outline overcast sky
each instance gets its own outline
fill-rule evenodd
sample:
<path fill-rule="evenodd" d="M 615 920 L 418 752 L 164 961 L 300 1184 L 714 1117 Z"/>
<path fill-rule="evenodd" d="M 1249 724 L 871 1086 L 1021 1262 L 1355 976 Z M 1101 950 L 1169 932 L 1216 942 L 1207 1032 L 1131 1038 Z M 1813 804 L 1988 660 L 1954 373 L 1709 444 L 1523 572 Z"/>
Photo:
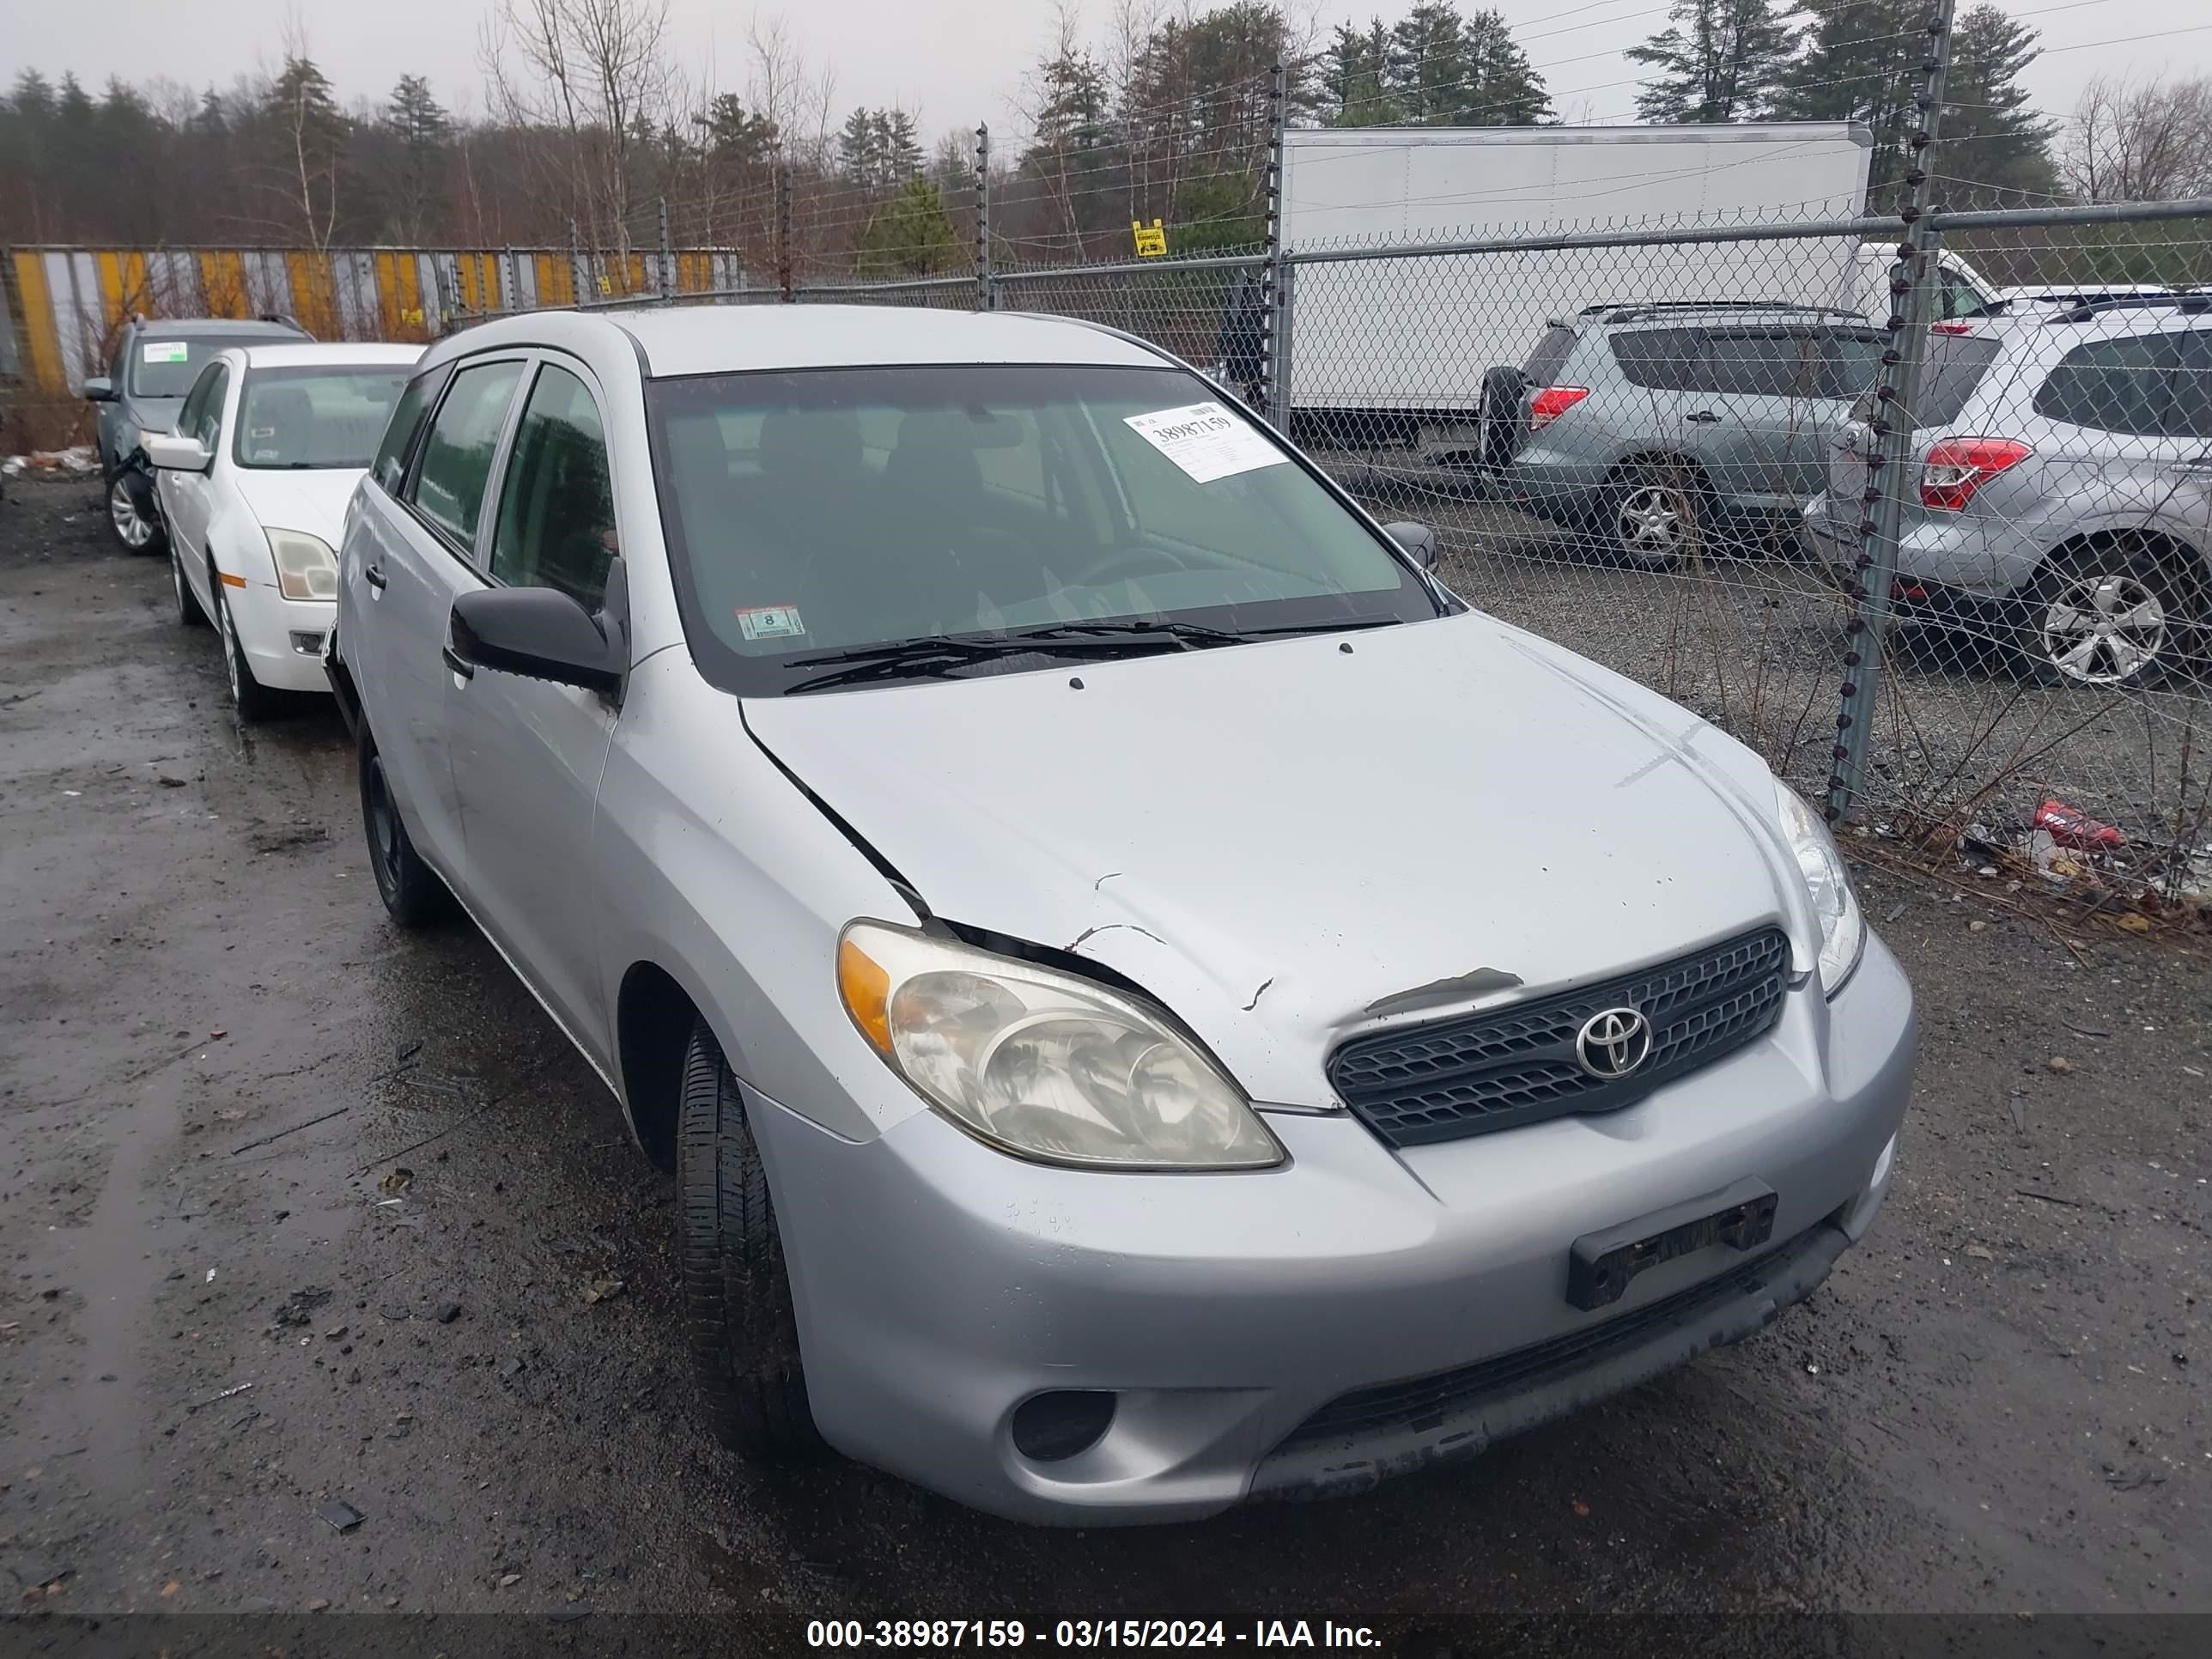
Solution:
<path fill-rule="evenodd" d="M 425 73 L 451 106 L 480 109 L 477 33 L 489 0 L 100 0 L 76 23 L 53 0 L 0 0 L 0 78 L 34 66 L 54 76 L 68 69 L 94 88 L 112 74 L 139 82 L 156 76 L 217 87 L 278 58 L 288 15 L 301 20 L 313 52 L 346 100 L 383 94 L 401 73 Z M 1050 0 L 794 0 L 757 9 L 763 17 L 780 16 L 812 64 L 835 70 L 834 109 L 895 104 L 917 112 L 928 136 L 984 119 L 1011 128 L 1023 73 L 1052 38 Z M 2212 1 L 2011 0 L 2006 9 L 2041 32 L 2047 55 L 2027 71 L 2028 84 L 2047 110 L 2063 115 L 2088 77 L 2100 73 L 2201 73 L 2212 67 Z M 1496 0 L 1546 77 L 1562 115 L 1600 121 L 1632 118 L 1635 67 L 1617 54 L 1663 25 L 1666 0 Z M 748 76 L 746 35 L 754 9 L 727 0 L 671 0 L 671 17 L 687 67 L 741 91 Z M 1322 35 L 1338 20 L 1403 13 L 1407 0 L 1289 0 L 1294 15 L 1311 15 Z M 1113 0 L 1093 0 L 1083 15 L 1102 33 Z"/>

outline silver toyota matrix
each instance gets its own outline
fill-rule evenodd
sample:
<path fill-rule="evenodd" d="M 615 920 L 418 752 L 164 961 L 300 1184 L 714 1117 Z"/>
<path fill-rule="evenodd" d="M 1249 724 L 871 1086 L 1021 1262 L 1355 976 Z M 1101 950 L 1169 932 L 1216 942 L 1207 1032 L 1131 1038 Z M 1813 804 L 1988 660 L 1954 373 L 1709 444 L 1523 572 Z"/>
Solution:
<path fill-rule="evenodd" d="M 461 332 L 426 354 L 348 514 L 328 672 L 358 739 L 362 810 L 380 896 L 403 926 L 465 910 L 619 1097 L 641 1149 L 676 1174 L 685 1316 L 707 1410 L 725 1441 L 769 1461 L 827 1446 L 990 1511 L 1064 1525 L 1193 1518 L 1255 1498 L 1352 1491 L 1480 1448 L 1756 1331 L 1814 1290 L 1882 1203 L 1911 1089 L 1914 1006 L 1819 818 L 1746 748 L 1657 695 L 1466 605 L 1436 579 L 1429 532 L 1382 526 L 1218 386 L 1146 343 L 1073 321 L 1004 313 L 780 307 L 516 317 Z"/>

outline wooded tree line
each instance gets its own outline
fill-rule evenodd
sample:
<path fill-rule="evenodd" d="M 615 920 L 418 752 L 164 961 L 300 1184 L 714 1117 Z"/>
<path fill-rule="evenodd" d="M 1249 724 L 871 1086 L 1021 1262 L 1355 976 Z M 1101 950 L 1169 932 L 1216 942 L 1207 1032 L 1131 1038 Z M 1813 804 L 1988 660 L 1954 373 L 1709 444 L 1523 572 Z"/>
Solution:
<path fill-rule="evenodd" d="M 449 109 L 423 76 L 406 75 L 382 98 L 343 106 L 306 40 L 288 40 L 276 69 L 204 89 L 22 73 L 0 100 L 0 241 L 111 244 L 584 246 L 620 250 L 658 246 L 664 201 L 676 241 L 760 249 L 774 234 L 779 171 L 788 173 L 794 235 L 817 252 L 887 273 L 954 270 L 968 258 L 975 165 L 964 124 L 927 149 L 917 112 L 865 107 L 833 114 L 834 80 L 772 21 L 752 30 L 742 88 L 702 82 L 678 58 L 663 0 L 495 0 L 483 31 L 480 111 Z M 1168 0 L 1123 0 L 1103 36 L 1066 11 L 1018 97 L 1019 121 L 995 153 L 993 226 L 1012 260 L 1125 249 L 1129 222 L 1164 219 L 1182 252 L 1247 244 L 1261 237 L 1273 65 L 1285 65 L 1284 112 L 1293 124 L 1345 125 L 1857 119 L 1874 128 L 1875 202 L 1897 178 L 1927 6 L 1918 0 L 1676 0 L 1665 27 L 1627 52 L 1647 77 L 1615 107 L 1553 86 L 1497 10 L 1429 0 L 1316 40 L 1264 0 L 1170 10 Z M 2038 52 L 2036 32 L 1984 3 L 1960 19 L 1937 170 L 1952 200 L 2135 199 L 2212 189 L 2212 80 L 2097 82 L 2063 121 L 2035 108 L 2020 79 Z"/>

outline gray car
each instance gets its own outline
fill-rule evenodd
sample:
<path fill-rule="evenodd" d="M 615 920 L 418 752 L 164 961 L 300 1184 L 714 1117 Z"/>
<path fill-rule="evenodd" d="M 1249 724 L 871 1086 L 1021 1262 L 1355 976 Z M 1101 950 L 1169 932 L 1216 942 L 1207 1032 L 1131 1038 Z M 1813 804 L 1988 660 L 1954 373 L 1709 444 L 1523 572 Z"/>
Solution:
<path fill-rule="evenodd" d="M 1550 325 L 1506 398 L 1490 381 L 1483 448 L 1502 492 L 1528 510 L 1587 532 L 1607 556 L 1628 564 L 1664 569 L 1700 549 L 1765 543 L 1781 525 L 1793 532 L 1804 501 L 1822 488 L 1828 438 L 1856 395 L 1873 381 L 1883 345 L 1881 331 L 1860 315 L 1772 305 L 1596 306 Z"/>
<path fill-rule="evenodd" d="M 134 317 L 123 323 L 112 351 L 108 374 L 85 380 L 82 394 L 95 405 L 96 441 L 108 509 L 109 527 L 118 542 L 130 551 L 158 556 L 167 550 L 151 466 L 139 441 L 143 433 L 171 433 L 187 393 L 208 362 L 228 346 L 305 341 L 313 337 L 289 319 L 151 319 Z"/>
<path fill-rule="evenodd" d="M 518 317 L 471 329 L 428 351 L 349 512 L 328 672 L 357 735 L 362 812 L 379 892 L 404 926 L 459 901 L 620 1100 L 642 1151 L 675 1172 L 685 1317 L 710 1417 L 726 1442 L 767 1459 L 828 1445 L 985 1510 L 1060 1524 L 1189 1519 L 1255 1498 L 1350 1491 L 1486 1444 L 1750 1334 L 1814 1289 L 1883 1202 L 1911 1083 L 1916 1023 L 1907 981 L 1865 921 L 1826 830 L 1748 750 L 1654 693 L 1465 606 L 1434 580 L 1418 526 L 1387 532 L 1221 388 L 1141 341 L 1071 320 L 810 306 Z"/>
<path fill-rule="evenodd" d="M 1931 337 L 1901 535 L 1897 593 L 1902 614 L 1969 628 L 2004 646 L 2031 677 L 2053 685 L 2145 687 L 2212 669 L 2212 300 L 2142 296 L 2098 301 L 2057 314 L 1990 319 Z M 1805 527 L 1831 560 L 1847 564 L 1861 546 L 1875 404 L 1869 397 L 1834 436 L 1828 492 L 1808 506 Z"/>

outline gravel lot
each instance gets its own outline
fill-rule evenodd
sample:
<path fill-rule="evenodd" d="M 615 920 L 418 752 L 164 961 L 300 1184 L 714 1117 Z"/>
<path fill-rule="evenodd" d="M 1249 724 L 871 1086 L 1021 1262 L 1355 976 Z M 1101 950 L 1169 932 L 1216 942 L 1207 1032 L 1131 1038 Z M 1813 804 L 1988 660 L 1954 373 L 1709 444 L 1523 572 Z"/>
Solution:
<path fill-rule="evenodd" d="M 248 734 L 230 720 L 210 636 L 174 624 L 165 568 L 111 547 L 87 486 L 22 483 L 0 508 L 0 1589 L 47 1613 L 506 1613 L 597 1623 L 445 1625 L 437 1646 L 615 1650 L 623 1613 L 672 1615 L 689 1652 L 736 1651 L 812 1616 L 1334 1615 L 1385 1626 L 1400 1651 L 1441 1651 L 1419 1630 L 1508 1632 L 1515 1652 L 1575 1651 L 1543 1615 L 1727 1613 L 1879 1611 L 2212 1612 L 2212 1449 L 2207 1297 L 2212 1297 L 2212 968 L 2199 948 L 2056 938 L 1966 893 L 1869 890 L 1923 998 L 1923 1085 L 1887 1212 L 1814 1299 L 1759 1339 L 1464 1466 L 1330 1505 L 1249 1510 L 1200 1527 L 1083 1534 L 1021 1530 L 843 1464 L 769 1480 L 714 1449 L 700 1427 L 677 1328 L 670 1186 L 629 1146 L 612 1102 L 480 937 L 464 928 L 404 939 L 385 923 L 364 863 L 349 745 L 326 709 Z M 1698 696 L 1739 696 L 1752 642 L 1816 641 L 1822 603 L 1802 573 L 1777 569 L 1702 587 L 1504 551 L 1473 514 L 1455 525 L 1455 580 L 1522 623 L 1594 623 L 1619 667 L 1676 658 Z M 1732 606 L 1741 654 L 1672 644 L 1688 602 L 1653 604 L 1656 589 Z M 1806 669 L 1768 700 L 1790 720 L 1817 676 Z M 365 1518 L 341 1532 L 317 1512 L 340 1499 Z"/>

